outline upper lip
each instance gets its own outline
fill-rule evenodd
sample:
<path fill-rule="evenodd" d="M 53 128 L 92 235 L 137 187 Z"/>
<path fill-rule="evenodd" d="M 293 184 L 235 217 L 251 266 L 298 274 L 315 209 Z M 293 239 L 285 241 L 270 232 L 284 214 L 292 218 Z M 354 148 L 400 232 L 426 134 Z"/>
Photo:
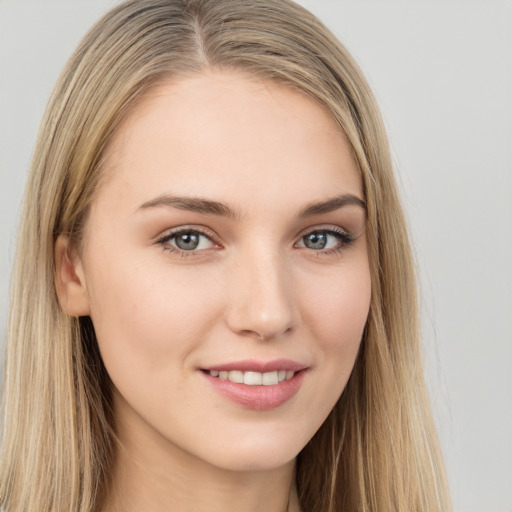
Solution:
<path fill-rule="evenodd" d="M 236 361 L 227 363 L 221 363 L 201 369 L 207 371 L 232 371 L 236 370 L 243 371 L 251 371 L 263 373 L 282 370 L 292 371 L 296 372 L 308 368 L 308 365 L 302 364 L 302 363 L 287 359 L 277 359 L 269 361 L 247 360 Z"/>

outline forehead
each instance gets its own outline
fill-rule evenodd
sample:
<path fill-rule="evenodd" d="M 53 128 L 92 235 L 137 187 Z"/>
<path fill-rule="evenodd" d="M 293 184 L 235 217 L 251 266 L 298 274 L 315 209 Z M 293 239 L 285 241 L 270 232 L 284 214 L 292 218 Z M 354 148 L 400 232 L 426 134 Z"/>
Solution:
<path fill-rule="evenodd" d="M 360 176 L 343 132 L 327 109 L 304 94 L 284 85 L 259 79 L 243 73 L 222 71 L 206 73 L 167 81 L 150 90 L 135 106 L 118 129 L 107 152 L 105 171 L 107 184 L 101 188 L 99 195 L 111 193 L 112 186 L 142 200 L 164 193 L 171 193 L 204 196 L 230 202 L 244 199 L 241 191 L 246 190 L 280 201 L 290 192 L 297 202 L 310 200 L 309 195 L 333 196 L 333 188 L 362 196 Z"/>

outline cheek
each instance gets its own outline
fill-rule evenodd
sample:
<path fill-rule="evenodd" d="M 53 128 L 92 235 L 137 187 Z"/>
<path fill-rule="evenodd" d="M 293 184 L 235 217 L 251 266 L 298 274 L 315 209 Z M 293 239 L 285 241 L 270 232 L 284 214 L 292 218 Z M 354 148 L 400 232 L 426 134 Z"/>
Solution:
<path fill-rule="evenodd" d="M 314 348 L 315 357 L 311 375 L 314 386 L 307 388 L 305 398 L 309 417 L 308 430 L 304 430 L 306 442 L 312 437 L 331 411 L 340 397 L 352 372 L 359 349 L 369 310 L 371 293 L 371 281 L 368 267 L 362 257 L 361 264 L 339 269 L 333 272 L 303 278 L 301 287 L 303 327 L 306 329 L 305 336 Z"/>
<path fill-rule="evenodd" d="M 304 302 L 304 315 L 308 317 L 305 323 L 313 330 L 314 336 L 326 351 L 344 350 L 347 345 L 359 345 L 366 322 L 369 310 L 371 295 L 371 280 L 368 266 L 363 263 L 359 265 L 351 267 L 329 275 L 322 276 L 306 283 L 301 294 L 307 298 Z"/>
<path fill-rule="evenodd" d="M 211 285 L 200 272 L 189 272 L 185 269 L 174 269 L 170 266 L 164 271 L 151 260 L 132 262 L 127 258 L 112 258 L 97 266 L 98 270 L 92 278 L 91 315 L 95 328 L 98 341 L 107 369 L 126 366 L 134 369 L 140 367 L 149 372 L 157 372 L 171 361 L 178 365 L 205 338 L 219 314 L 219 309 L 214 293 L 208 293 Z"/>
<path fill-rule="evenodd" d="M 316 279 L 316 286 L 312 287 L 312 282 L 308 288 L 310 292 L 304 309 L 305 323 L 310 330 L 310 335 L 317 345 L 318 352 L 317 367 L 320 374 L 318 391 L 324 398 L 319 414 L 326 416 L 339 398 L 351 374 L 359 349 L 369 311 L 371 296 L 371 282 L 369 269 L 362 258 L 362 264 L 353 266 L 330 276 L 325 276 L 321 279 Z"/>

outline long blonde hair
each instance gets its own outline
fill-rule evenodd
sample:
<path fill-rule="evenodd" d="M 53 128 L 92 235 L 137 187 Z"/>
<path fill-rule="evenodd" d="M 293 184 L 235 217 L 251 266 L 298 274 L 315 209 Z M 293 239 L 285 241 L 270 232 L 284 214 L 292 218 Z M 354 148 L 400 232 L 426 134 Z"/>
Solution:
<path fill-rule="evenodd" d="M 287 0 L 131 0 L 113 9 L 91 29 L 69 61 L 54 90 L 41 127 L 25 197 L 17 248 L 8 331 L 3 397 L 3 439 L 0 470 L 0 509 L 7 512 L 88 511 L 101 509 L 115 453 L 110 384 L 97 347 L 92 322 L 87 318 L 69 318 L 60 308 L 55 289 L 54 243 L 59 234 L 66 233 L 78 240 L 90 205 L 100 181 L 103 157 L 117 126 L 136 101 L 158 82 L 170 76 L 199 72 L 206 68 L 240 68 L 265 79 L 282 82 L 314 98 L 331 112 L 346 134 L 361 173 L 368 208 L 367 235 L 372 277 L 372 297 L 369 317 L 355 367 L 342 396 L 324 424 L 300 454 L 297 461 L 297 487 L 303 512 L 361 511 L 366 512 L 438 512 L 450 510 L 445 476 L 424 382 L 419 342 L 417 302 L 414 268 L 382 121 L 367 82 L 346 50 L 313 14 Z"/>

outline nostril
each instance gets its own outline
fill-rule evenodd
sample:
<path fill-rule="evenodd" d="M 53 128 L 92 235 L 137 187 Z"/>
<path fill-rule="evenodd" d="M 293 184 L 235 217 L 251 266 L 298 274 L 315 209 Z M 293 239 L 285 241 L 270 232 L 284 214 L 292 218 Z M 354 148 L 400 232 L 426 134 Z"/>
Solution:
<path fill-rule="evenodd" d="M 239 334 L 246 337 L 251 337 L 256 338 L 264 342 L 272 341 L 274 338 L 288 335 L 292 330 L 291 326 L 283 330 L 276 328 L 270 328 L 262 329 L 264 328 L 254 329 L 246 329 L 239 331 Z"/>

